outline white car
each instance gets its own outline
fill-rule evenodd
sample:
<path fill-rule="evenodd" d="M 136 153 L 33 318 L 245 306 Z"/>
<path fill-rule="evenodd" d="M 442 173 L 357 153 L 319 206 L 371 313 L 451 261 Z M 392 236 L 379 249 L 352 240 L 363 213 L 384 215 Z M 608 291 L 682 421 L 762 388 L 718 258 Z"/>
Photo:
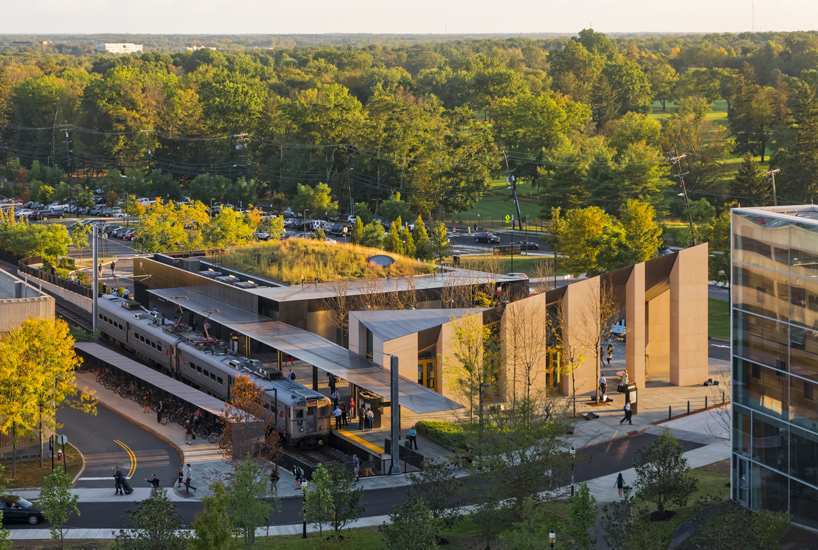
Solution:
<path fill-rule="evenodd" d="M 15 211 L 15 216 L 20 217 L 27 217 L 31 215 L 34 211 L 31 209 L 21 209 Z"/>
<path fill-rule="evenodd" d="M 357 222 L 358 216 L 353 215 L 349 215 L 347 219 L 347 222 L 351 224 L 355 224 Z"/>

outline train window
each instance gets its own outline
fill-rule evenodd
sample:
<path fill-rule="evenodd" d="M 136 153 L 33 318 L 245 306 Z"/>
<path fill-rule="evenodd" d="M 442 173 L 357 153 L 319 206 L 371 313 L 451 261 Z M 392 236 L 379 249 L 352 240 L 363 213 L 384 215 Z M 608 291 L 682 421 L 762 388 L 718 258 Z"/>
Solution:
<path fill-rule="evenodd" d="M 224 382 L 222 378 L 221 377 L 217 377 L 217 381 L 220 385 L 224 385 Z"/>
<path fill-rule="evenodd" d="M 99 314 L 98 315 L 100 319 L 103 319 L 103 315 L 101 313 Z"/>
<path fill-rule="evenodd" d="M 216 380 L 216 376 L 212 373 L 211 372 L 209 376 L 210 376 L 211 380 Z"/>
<path fill-rule="evenodd" d="M 299 408 L 296 412 L 296 418 L 304 418 L 304 410 L 300 409 Z"/>
<path fill-rule="evenodd" d="M 209 376 L 209 372 L 205 369 L 201 369 L 203 370 L 201 371 L 205 376 Z"/>
<path fill-rule="evenodd" d="M 161 342 L 159 343 L 157 343 L 157 350 L 161 352 L 162 351 L 162 347 Z"/>
<path fill-rule="evenodd" d="M 234 378 L 232 376 L 228 376 L 228 380 L 230 385 L 233 385 L 234 383 Z"/>
<path fill-rule="evenodd" d="M 150 342 L 151 346 L 155 349 L 157 348 L 157 346 L 155 342 Z"/>
<path fill-rule="evenodd" d="M 308 407 L 307 410 L 307 416 L 309 416 L 311 417 L 316 415 L 316 407 L 312 406 L 314 407 Z"/>
<path fill-rule="evenodd" d="M 202 370 L 200 366 L 197 366 L 195 367 L 197 372 L 202 373 Z"/>

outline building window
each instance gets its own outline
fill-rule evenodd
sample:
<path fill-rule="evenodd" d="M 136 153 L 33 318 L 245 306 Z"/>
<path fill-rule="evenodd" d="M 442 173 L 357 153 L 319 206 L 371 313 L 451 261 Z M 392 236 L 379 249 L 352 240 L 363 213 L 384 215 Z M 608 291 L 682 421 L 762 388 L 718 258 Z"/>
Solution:
<path fill-rule="evenodd" d="M 371 361 L 374 356 L 374 340 L 373 333 L 369 329 L 365 329 L 366 331 L 366 358 Z"/>

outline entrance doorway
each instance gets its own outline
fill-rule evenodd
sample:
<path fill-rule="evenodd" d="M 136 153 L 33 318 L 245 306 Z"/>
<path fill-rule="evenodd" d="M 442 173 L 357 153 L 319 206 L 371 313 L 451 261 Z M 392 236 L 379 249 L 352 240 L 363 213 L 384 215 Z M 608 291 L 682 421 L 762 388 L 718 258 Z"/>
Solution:
<path fill-rule="evenodd" d="M 433 390 L 437 392 L 436 383 L 436 367 L 437 363 L 436 356 L 436 344 L 419 351 L 418 358 L 418 384 Z"/>
<path fill-rule="evenodd" d="M 561 354 L 559 350 L 550 349 L 546 355 L 546 391 L 548 394 L 560 392 L 562 368 L 560 368 Z"/>
<path fill-rule="evenodd" d="M 749 507 L 749 471 L 750 465 L 748 460 L 737 455 L 733 455 L 736 462 L 736 467 L 734 470 L 734 479 L 733 483 L 735 494 L 735 500 L 744 507 Z"/>

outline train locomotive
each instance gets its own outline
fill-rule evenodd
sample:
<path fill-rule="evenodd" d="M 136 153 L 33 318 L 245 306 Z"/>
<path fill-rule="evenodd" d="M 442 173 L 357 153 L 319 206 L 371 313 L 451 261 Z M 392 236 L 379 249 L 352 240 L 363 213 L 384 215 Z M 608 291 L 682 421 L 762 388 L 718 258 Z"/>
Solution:
<path fill-rule="evenodd" d="M 170 376 L 182 380 L 197 389 L 223 400 L 228 400 L 237 375 L 247 376 L 265 392 L 265 413 L 275 416 L 275 427 L 288 444 L 298 448 L 314 448 L 327 439 L 331 430 L 331 402 L 329 398 L 286 377 L 276 368 L 263 365 L 260 361 L 238 355 L 223 344 L 197 334 L 165 318 L 157 312 L 152 312 L 127 300 L 111 295 L 107 295 L 98 299 L 98 326 L 101 332 L 127 349 L 144 358 Z"/>

